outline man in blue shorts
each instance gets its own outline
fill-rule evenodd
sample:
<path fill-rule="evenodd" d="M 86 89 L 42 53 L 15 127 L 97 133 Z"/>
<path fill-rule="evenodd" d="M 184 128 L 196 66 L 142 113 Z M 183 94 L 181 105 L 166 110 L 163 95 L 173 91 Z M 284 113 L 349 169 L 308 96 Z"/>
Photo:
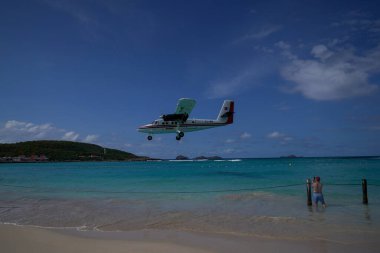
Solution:
<path fill-rule="evenodd" d="M 322 192 L 322 185 L 320 181 L 320 177 L 318 175 L 313 181 L 312 188 L 313 186 L 313 202 L 317 208 L 318 204 L 319 200 L 321 202 L 323 207 L 325 208 L 326 206 Z"/>

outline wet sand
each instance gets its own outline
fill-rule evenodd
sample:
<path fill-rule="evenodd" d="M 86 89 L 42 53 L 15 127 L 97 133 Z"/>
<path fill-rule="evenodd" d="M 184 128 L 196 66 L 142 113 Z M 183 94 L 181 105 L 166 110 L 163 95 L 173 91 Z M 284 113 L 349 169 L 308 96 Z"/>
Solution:
<path fill-rule="evenodd" d="M 25 227 L 10 225 L 0 225 L 0 238 L 1 252 L 10 253 L 34 252 L 45 253 L 56 252 L 54 253 L 79 252 L 87 252 L 98 253 L 110 252 L 114 253 L 125 252 L 133 252 L 137 253 L 141 252 L 174 253 L 178 252 L 189 253 L 206 253 L 211 251 L 201 249 L 193 247 L 184 246 L 166 242 L 142 241 L 125 240 L 105 238 L 94 238 L 83 236 L 77 236 L 48 229 L 43 229 L 31 227 Z M 84 234 L 86 232 L 80 232 Z"/>
<path fill-rule="evenodd" d="M 222 253 L 233 252 L 237 252 L 241 253 L 248 252 L 310 252 L 356 252 L 360 251 L 371 252 L 377 252 L 379 244 L 354 244 L 342 243 L 334 241 L 318 240 L 290 240 L 267 238 L 249 237 L 245 237 L 230 235 L 207 234 L 162 230 L 148 230 L 123 232 L 78 231 L 74 229 L 50 229 L 25 226 L 6 225 L 2 224 L 0 227 L 0 238 L 1 252 L 11 252 L 15 253 L 32 252 L 44 253 L 89 252 L 95 253 L 100 252 L 108 252 L 112 253 L 125 252 L 130 252 L 137 253 L 141 252 L 190 253 L 203 253 L 218 252 Z"/>

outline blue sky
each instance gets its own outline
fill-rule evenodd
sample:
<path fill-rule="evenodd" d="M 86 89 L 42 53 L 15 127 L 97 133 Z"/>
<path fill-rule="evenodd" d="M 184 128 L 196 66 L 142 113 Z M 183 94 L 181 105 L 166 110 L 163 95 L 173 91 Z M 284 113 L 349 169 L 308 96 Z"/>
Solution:
<path fill-rule="evenodd" d="M 380 8 L 377 1 L 180 1 L 33 0 L 22 1 L 2 1 L 0 12 L 0 142 L 13 142 L 44 139 L 83 141 L 152 157 L 171 158 L 181 154 L 191 157 L 202 155 L 218 155 L 224 157 L 274 157 L 292 154 L 305 156 L 380 155 Z M 155 135 L 153 141 L 148 142 L 145 135 L 136 131 L 137 127 L 150 122 L 160 115 L 174 112 L 178 99 L 184 97 L 194 98 L 198 102 L 190 117 L 215 119 L 224 99 L 233 99 L 235 103 L 235 121 L 233 125 L 187 134 L 179 143 L 175 139 L 175 135 Z"/>

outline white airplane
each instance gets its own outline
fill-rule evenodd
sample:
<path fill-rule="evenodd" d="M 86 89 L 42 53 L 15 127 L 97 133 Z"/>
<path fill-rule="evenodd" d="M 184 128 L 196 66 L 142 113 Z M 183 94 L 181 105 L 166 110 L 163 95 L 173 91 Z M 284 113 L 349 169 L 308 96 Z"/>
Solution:
<path fill-rule="evenodd" d="M 180 140 L 184 135 L 185 132 L 197 131 L 211 128 L 216 127 L 228 125 L 233 123 L 234 105 L 234 101 L 230 100 L 225 100 L 218 115 L 217 119 L 188 119 L 189 115 L 194 107 L 196 103 L 194 99 L 182 98 L 178 100 L 176 112 L 172 114 L 163 115 L 158 119 L 149 124 L 144 125 L 138 128 L 138 132 L 148 133 L 147 140 L 152 140 L 152 135 L 157 134 L 176 133 L 176 140 Z"/>

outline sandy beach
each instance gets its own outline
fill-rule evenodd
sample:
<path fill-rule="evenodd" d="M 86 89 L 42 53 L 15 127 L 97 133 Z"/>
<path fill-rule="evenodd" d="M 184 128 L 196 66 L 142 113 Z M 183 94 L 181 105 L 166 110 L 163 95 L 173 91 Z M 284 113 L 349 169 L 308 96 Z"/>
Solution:
<path fill-rule="evenodd" d="M 188 253 L 233 252 L 307 252 L 356 252 L 365 249 L 365 252 L 376 252 L 378 245 L 374 244 L 352 244 L 321 240 L 302 240 L 298 241 L 292 240 L 258 238 L 254 237 L 240 237 L 221 235 L 197 234 L 175 231 L 144 231 L 122 232 L 79 231 L 72 229 L 49 229 L 26 226 L 4 225 L 0 225 L 0 241 L 2 252 L 11 253 L 36 252 L 41 253 L 56 252 L 54 253 L 81 252 L 108 252 L 112 253 L 125 252 L 137 253 L 142 252 Z"/>
<path fill-rule="evenodd" d="M 0 225 L 0 241 L 2 252 L 12 252 L 16 253 L 29 252 L 35 252 L 44 253 L 53 252 L 57 253 L 76 252 L 90 252 L 94 253 L 101 252 L 110 252 L 114 253 L 123 252 L 133 252 L 137 253 L 142 252 L 173 253 L 177 252 L 190 253 L 206 253 L 210 251 L 194 247 L 190 247 L 166 242 L 142 241 L 98 238 L 91 238 L 66 234 L 56 231 L 31 227 L 25 227 L 10 225 Z"/>

